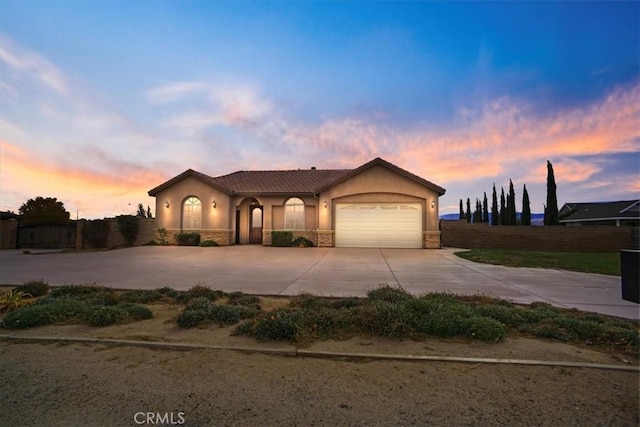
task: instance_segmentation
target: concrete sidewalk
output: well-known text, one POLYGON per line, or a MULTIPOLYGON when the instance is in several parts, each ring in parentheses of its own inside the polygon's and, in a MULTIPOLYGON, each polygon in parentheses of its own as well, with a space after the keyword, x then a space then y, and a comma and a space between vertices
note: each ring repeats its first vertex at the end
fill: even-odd
POLYGON ((521 303, 544 301, 560 307, 570 307, 628 318, 639 319, 639 305, 621 299, 620 277, 544 269, 514 268, 474 263, 454 256, 455 249, 429 250, 404 249, 280 248, 257 246, 237 246, 210 248, 190 247, 154 247, 150 246, 109 251, 54 253, 32 251, 32 255, 25 255, 20 251, 0 251, 0 284, 18 284, 33 279, 44 279, 52 285, 95 283, 121 289, 152 289, 165 286, 184 291, 195 284, 204 284, 216 289, 268 295, 295 295, 302 292, 331 296, 364 296, 368 290, 382 284, 398 284, 414 294, 436 291, 444 291, 461 294, 484 294, 504 298, 521 303))

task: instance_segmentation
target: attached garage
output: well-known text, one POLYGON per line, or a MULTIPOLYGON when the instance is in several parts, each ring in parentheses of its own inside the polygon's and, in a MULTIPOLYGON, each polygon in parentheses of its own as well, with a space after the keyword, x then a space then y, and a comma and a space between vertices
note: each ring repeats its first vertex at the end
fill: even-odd
POLYGON ((336 203, 335 234, 335 246, 340 247, 364 247, 387 248, 422 248, 422 204, 418 203, 336 203))

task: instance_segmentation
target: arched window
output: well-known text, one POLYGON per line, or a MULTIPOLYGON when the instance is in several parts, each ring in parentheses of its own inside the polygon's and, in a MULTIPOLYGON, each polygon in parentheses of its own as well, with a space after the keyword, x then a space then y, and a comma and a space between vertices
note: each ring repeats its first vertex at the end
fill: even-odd
POLYGON ((183 204, 182 229, 201 229, 202 211, 202 205, 200 200, 196 197, 187 197, 183 204))
POLYGON ((285 204, 284 219, 285 224, 284 228, 287 230, 305 230, 305 208, 304 203, 301 199, 297 198, 289 198, 285 204))

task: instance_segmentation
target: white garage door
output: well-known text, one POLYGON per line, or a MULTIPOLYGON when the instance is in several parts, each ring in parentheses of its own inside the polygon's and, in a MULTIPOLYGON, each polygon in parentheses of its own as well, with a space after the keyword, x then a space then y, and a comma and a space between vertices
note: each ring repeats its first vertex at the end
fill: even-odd
POLYGON ((402 203, 391 204, 377 203, 370 204, 364 203, 336 203, 336 231, 335 238, 337 247, 365 247, 388 248, 422 248, 422 204, 402 203))

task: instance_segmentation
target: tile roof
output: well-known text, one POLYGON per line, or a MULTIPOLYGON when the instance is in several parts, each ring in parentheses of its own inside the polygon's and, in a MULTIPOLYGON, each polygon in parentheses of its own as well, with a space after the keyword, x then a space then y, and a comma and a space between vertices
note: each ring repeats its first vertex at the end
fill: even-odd
POLYGON ((332 170, 307 169, 303 170, 257 171, 239 171, 231 174, 213 178, 214 182, 223 187, 230 189, 232 193, 242 194, 257 193, 280 193, 284 194, 291 193, 312 193, 351 172, 351 170, 332 170))
POLYGON ((560 222, 591 221, 610 219, 638 219, 640 215, 639 208, 640 200, 629 200, 625 201, 605 202, 581 203, 566 203, 561 209, 559 213, 560 218, 560 222))
POLYGON ((287 170, 239 171, 226 175, 214 177, 189 169, 182 173, 149 191, 148 195, 153 196, 177 182, 189 176, 193 177, 228 194, 315 194, 349 178, 375 165, 382 165, 408 178, 437 191, 441 195, 445 193, 444 189, 422 178, 396 166, 380 158, 377 158, 355 169, 309 169, 287 170))

